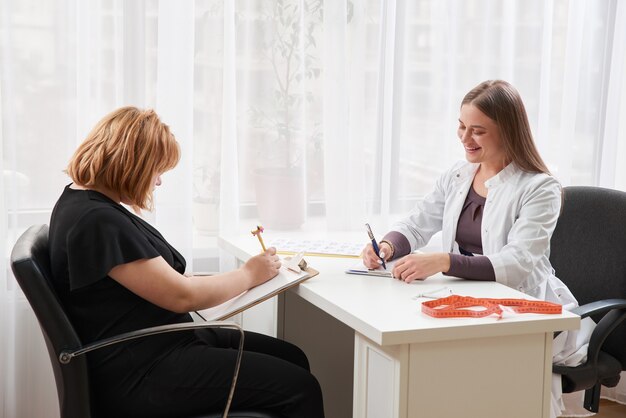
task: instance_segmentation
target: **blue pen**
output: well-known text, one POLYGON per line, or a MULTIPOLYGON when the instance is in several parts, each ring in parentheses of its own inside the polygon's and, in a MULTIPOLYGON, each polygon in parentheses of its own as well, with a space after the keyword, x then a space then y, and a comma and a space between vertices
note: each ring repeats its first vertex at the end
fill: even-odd
POLYGON ((365 225, 374 250, 377 256, 381 259, 382 263, 382 267, 386 270, 386 266, 385 261, 381 256, 380 258, 380 250, 378 245, 372 232, 370 225, 367 222, 365 225))

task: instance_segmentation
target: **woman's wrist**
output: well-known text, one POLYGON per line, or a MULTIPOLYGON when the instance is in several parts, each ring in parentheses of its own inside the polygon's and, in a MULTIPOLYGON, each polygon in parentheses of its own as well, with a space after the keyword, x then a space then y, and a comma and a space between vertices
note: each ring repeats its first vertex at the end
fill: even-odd
POLYGON ((450 270, 451 264, 451 258, 449 253, 442 253, 441 262, 442 273, 446 273, 450 270))
POLYGON ((393 244, 390 242, 386 240, 382 240, 380 243, 381 247, 384 243, 385 244, 389 247, 389 252, 388 254, 385 250, 385 260, 391 260, 393 257, 395 252, 395 248, 393 244))

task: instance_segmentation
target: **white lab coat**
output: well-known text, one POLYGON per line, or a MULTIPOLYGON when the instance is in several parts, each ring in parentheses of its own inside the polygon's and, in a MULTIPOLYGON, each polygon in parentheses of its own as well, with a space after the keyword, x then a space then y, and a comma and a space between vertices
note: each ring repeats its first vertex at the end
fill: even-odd
MULTIPOLYGON (((494 269, 496 281, 536 298, 561 304, 568 310, 578 305, 570 290, 555 276, 549 260, 549 243, 561 209, 561 187, 557 180, 548 174, 523 172, 512 162, 495 176, 485 182, 488 194, 484 207, 481 231, 483 254, 489 258, 494 269)), ((443 252, 460 253, 455 238, 459 217, 479 164, 459 162, 439 178, 433 191, 418 202, 413 211, 407 218, 393 225, 392 230, 402 233, 408 240, 413 251, 426 245, 435 233, 441 231, 443 252)))
MULTIPOLYGON (((561 304, 567 311, 579 305, 570 290, 556 277, 549 261, 551 236, 556 226, 562 202, 561 187, 557 180, 548 174, 523 172, 512 162, 495 176, 485 182, 488 194, 484 207, 481 231, 483 254, 489 258, 494 269, 496 281, 536 298, 561 304)), ((418 202, 409 217, 393 225, 392 230, 402 233, 408 240, 413 251, 426 245, 434 234, 441 231, 443 251, 460 254, 455 238, 459 217, 479 164, 462 161, 456 164, 439 178, 433 191, 418 202)), ((595 325, 589 317, 582 321, 580 331, 561 333, 553 343, 553 358, 556 363, 572 366, 580 364, 586 360, 587 348, 590 335, 595 325)), ((553 375, 551 416, 556 418, 563 410, 564 406, 561 399, 561 383, 559 375, 553 375)))

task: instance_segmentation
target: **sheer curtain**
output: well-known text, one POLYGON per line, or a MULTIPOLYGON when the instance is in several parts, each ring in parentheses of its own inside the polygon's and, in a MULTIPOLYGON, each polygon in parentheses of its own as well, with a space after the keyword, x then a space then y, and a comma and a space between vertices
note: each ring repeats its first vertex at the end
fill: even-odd
MULTIPOLYGON (((191 271, 220 269, 215 236, 240 231, 259 221, 268 229, 356 229, 369 219, 381 233, 393 219, 407 212, 418 197, 429 191, 436 176, 464 155, 455 135, 459 103, 466 91, 485 79, 503 78, 515 84, 524 98, 538 146, 553 173, 564 184, 598 185, 626 190, 626 129, 626 3, 613 0, 594 2, 571 0, 419 0, 279 0, 239 1, 201 0, 180 2, 172 0, 5 0, 0 3, 0 134, 1 152, 0 205, 3 258, 0 262, 0 406, 3 417, 50 416, 57 403, 49 362, 37 323, 8 268, 7 257, 16 238, 29 224, 49 222, 50 210, 68 179, 62 171, 72 153, 98 119, 118 106, 154 107, 177 136, 184 154, 178 167, 165 175, 156 196, 156 211, 145 214, 186 257, 191 271)), ((626 403, 626 386, 607 394, 626 403)))

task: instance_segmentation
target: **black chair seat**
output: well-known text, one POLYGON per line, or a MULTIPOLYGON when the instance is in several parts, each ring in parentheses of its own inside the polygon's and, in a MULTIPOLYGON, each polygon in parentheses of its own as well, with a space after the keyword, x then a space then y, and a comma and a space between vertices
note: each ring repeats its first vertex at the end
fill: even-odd
POLYGON ((603 386, 614 387, 619 383, 622 366, 619 361, 607 353, 599 351, 598 361, 596 366, 587 362, 575 367, 554 366, 552 371, 562 375, 562 387, 564 393, 570 393, 586 389, 595 385, 601 376, 603 386))

